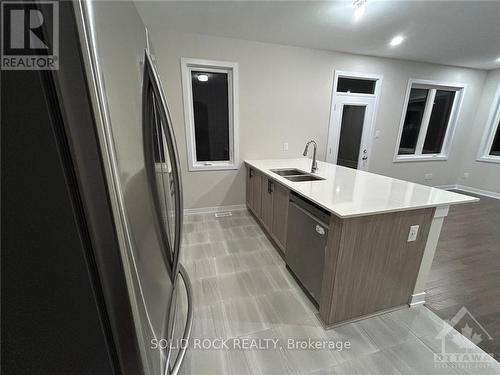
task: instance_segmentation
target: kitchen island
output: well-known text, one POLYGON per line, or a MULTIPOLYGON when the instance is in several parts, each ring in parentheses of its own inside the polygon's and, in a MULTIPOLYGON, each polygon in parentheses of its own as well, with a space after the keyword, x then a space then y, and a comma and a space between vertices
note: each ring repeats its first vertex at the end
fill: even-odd
POLYGON ((318 307, 319 315, 325 326, 332 326, 391 310, 408 304, 413 305, 425 302, 425 284, 432 263, 443 221, 450 205, 474 202, 477 198, 362 171, 318 161, 318 170, 313 174, 308 173, 311 169, 311 160, 306 158, 294 159, 264 160, 246 160, 247 178, 247 206, 277 246, 292 272, 318 307), (316 232, 327 237, 321 244, 321 264, 318 263, 318 250, 313 248, 314 242, 306 242, 297 249, 297 244, 306 237, 307 228, 301 228, 291 212, 302 211, 312 217, 307 208, 317 213, 326 228, 322 229, 316 224, 316 232), (309 251, 311 255, 311 264, 307 272, 301 270, 307 268, 309 251), (319 288, 313 288, 315 277, 319 288))

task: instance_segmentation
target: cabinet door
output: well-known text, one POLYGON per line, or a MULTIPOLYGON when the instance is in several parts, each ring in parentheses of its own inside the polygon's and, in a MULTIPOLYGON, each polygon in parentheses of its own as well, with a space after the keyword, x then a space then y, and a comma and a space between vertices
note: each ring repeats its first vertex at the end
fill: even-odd
POLYGON ((263 176, 262 181, 262 197, 261 218, 264 225, 270 234, 272 232, 273 208, 273 181, 263 176))
MULTIPOLYGON (((323 294, 326 298, 319 301, 323 320, 328 324, 333 324, 407 304, 414 288, 433 215, 434 209, 415 210, 345 219, 342 222, 341 246, 338 252, 335 270, 326 268, 322 284, 328 283, 333 286, 333 294, 323 294), (418 224, 420 228, 416 241, 407 242, 409 227, 418 224), (330 308, 329 315, 324 313, 330 308)), ((336 249, 327 249, 328 252, 336 249)))
POLYGON ((273 210, 272 229, 272 233, 276 241, 283 251, 285 251, 286 245, 286 240, 287 220, 288 216, 289 194, 289 190, 283 186, 277 183, 273 183, 273 210))
POLYGON ((261 191, 262 175, 259 173, 254 169, 252 169, 253 173, 251 178, 252 182, 252 208, 254 212, 255 215, 260 218, 261 216, 261 191))
POLYGON ((252 168, 247 166, 246 169, 246 203, 248 208, 253 210, 253 187, 252 183, 253 183, 252 176, 254 172, 252 168))

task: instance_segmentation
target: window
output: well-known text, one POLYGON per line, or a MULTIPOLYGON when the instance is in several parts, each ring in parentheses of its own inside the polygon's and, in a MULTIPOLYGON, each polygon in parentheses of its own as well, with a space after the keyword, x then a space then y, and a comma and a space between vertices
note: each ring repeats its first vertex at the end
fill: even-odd
POLYGON ((492 107, 489 116, 485 134, 484 135, 479 154, 478 160, 483 161, 500 163, 500 84, 499 84, 494 98, 492 107))
POLYGON ((423 89, 412 88, 410 93, 400 141, 398 155, 408 154, 415 154, 416 146, 425 109, 429 90, 423 89))
POLYGON ((498 122, 497 125, 497 127, 492 145, 490 149, 489 155, 491 156, 498 157, 500 156, 500 122, 498 122))
POLYGON ((182 71, 187 148, 190 171, 207 170, 238 169, 238 130, 237 116, 238 110, 237 91, 238 67, 236 63, 189 59, 181 59, 182 71))
POLYGON ((364 94, 374 94, 377 80, 363 79, 343 77, 339 77, 337 83, 337 92, 349 93, 364 94))
POLYGON ((465 85, 446 84, 435 82, 426 81, 410 80, 408 86, 407 99, 402 118, 398 141, 395 153, 394 161, 441 160, 446 161, 461 102, 465 85))

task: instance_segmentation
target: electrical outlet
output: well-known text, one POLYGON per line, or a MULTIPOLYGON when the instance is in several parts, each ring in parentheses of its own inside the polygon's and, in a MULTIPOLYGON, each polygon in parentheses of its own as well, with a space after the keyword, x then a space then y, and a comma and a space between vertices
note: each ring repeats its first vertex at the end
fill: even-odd
POLYGON ((288 142, 284 142, 286 143, 283 143, 283 151, 288 151, 289 147, 289 146, 288 142))
POLYGON ((378 139, 379 139, 380 135, 380 130, 376 130, 375 133, 375 138, 378 139))
POLYGON ((466 179, 468 179, 470 177, 470 173, 466 172, 463 173, 463 178, 466 179))
POLYGON ((419 225, 411 225, 409 231, 408 238, 407 242, 411 242, 416 241, 418 233, 419 227, 419 225))
POLYGON ((431 173, 426 173, 424 176, 424 180, 432 180, 433 176, 433 174, 431 173))

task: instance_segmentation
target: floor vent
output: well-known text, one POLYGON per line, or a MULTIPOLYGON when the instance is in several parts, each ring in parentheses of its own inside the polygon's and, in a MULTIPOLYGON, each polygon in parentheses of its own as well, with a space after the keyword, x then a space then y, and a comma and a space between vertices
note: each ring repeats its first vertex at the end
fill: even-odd
POLYGON ((224 211, 226 212, 216 212, 215 215, 216 218, 226 217, 230 217, 232 216, 232 212, 228 211, 224 211))

